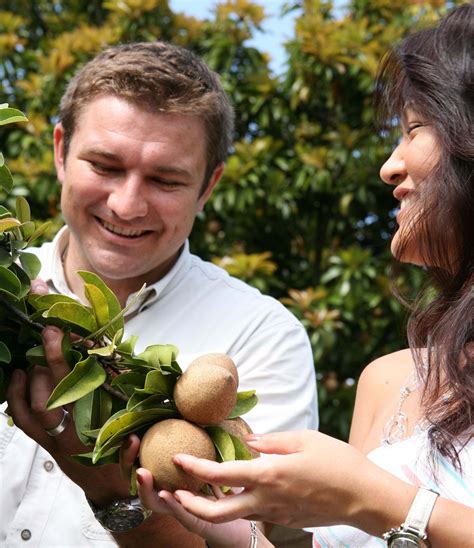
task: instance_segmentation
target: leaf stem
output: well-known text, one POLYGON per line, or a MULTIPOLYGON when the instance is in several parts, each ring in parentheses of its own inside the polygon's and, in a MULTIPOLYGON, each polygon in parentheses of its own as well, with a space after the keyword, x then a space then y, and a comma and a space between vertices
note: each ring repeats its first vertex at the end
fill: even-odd
POLYGON ((113 388, 112 387, 109 383, 105 382, 102 385, 103 388, 113 396, 125 402, 128 402, 129 398, 124 394, 113 388))
POLYGON ((41 333, 45 326, 39 323, 31 321, 27 315, 7 300, 4 297, 0 296, 0 305, 4 307, 15 316, 18 322, 23 324, 40 333, 41 333))

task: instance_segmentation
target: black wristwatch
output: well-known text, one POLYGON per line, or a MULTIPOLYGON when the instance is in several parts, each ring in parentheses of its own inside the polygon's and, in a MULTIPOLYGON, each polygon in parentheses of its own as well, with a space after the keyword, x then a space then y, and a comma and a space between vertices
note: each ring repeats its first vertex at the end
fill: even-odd
POLYGON ((97 521, 108 531, 114 533, 127 532, 139 526, 145 519, 151 515, 151 511, 145 508, 139 498, 134 499, 114 501, 104 508, 99 508, 91 501, 87 499, 97 521))

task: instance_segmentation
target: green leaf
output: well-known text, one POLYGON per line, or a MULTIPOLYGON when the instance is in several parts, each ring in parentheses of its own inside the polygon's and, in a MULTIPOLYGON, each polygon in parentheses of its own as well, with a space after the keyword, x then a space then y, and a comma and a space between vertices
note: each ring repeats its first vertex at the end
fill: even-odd
POLYGON ((236 456, 235 453, 234 445, 230 436, 225 430, 218 426, 209 426, 204 428, 211 438, 215 446, 220 457, 221 461, 234 461, 236 456))
POLYGON ((21 252, 19 258, 21 265, 28 276, 31 280, 35 279, 38 275, 41 269, 41 263, 38 257, 34 254, 25 252, 21 252))
POLYGON ((250 411, 257 404, 258 400, 254 390, 249 391, 241 392, 237 392, 237 402, 235 406, 227 418, 230 419, 235 418, 244 414, 250 411))
POLYGON ((164 396, 156 394, 151 395, 141 394, 135 392, 129 399, 127 403, 127 411, 143 411, 151 409, 161 408, 170 409, 174 409, 171 403, 164 403, 164 396))
POLYGON ((112 328, 113 335, 124 328, 124 323, 121 306, 116 296, 113 292, 103 281, 100 277, 93 273, 85 271, 78 271, 78 273, 82 278, 86 284, 90 284, 96 286, 102 293, 107 303, 109 319, 113 320, 111 328, 112 328))
POLYGON ((30 244, 36 239, 42 235, 49 227, 52 224, 51 221, 47 221, 41 225, 29 236, 28 240, 28 244, 30 244))
POLYGON ((93 425, 97 422, 94 417, 94 397, 96 390, 90 392, 75 402, 73 410, 74 421, 76 432, 82 443, 89 445, 93 444, 93 440, 88 436, 83 433, 83 432, 95 429, 93 425))
MULTIPOLYGON (((0 218, 8 217, 12 217, 12 215, 10 211, 6 208, 4 206, 0 205, 0 218)), ((2 154, 0 152, 0 158, 3 158, 2 154)))
POLYGON ((40 295, 32 294, 28 298, 28 302, 37 310, 46 310, 53 306, 54 304, 59 303, 68 303, 77 304, 77 300, 65 295, 55 294, 40 295))
POLYGON ((130 433, 136 431, 140 428, 158 421, 179 416, 174 409, 158 408, 142 411, 133 411, 121 410, 115 414, 105 423, 100 432, 95 444, 93 462, 96 462, 102 455, 106 451, 112 447, 120 446, 122 438, 130 433))
POLYGON ((182 371, 179 365, 176 361, 174 361, 170 364, 162 364, 161 366, 161 370, 168 373, 172 374, 176 378, 182 375, 182 371))
MULTIPOLYGON (((8 217, 0 219, 0 233, 7 231, 20 226, 21 224, 16 218, 8 217)), ((0 179, 0 183, 1 185, 1 181, 0 179)))
POLYGON ((0 362, 6 363, 10 363, 11 361, 11 354, 9 349, 4 342, 0 341, 0 362))
POLYGON ((37 365, 46 366, 47 364, 44 347, 43 345, 38 345, 31 348, 26 351, 25 356, 28 362, 32 365, 37 365))
POLYGON ((138 389, 135 391, 139 393, 154 394, 160 394, 167 397, 172 397, 175 383, 175 378, 169 375, 164 375, 159 369, 153 370, 147 373, 145 383, 143 389, 138 389))
POLYGON ((1 187, 7 192, 11 192, 13 185, 13 179, 11 173, 9 169, 6 165, 2 165, 1 167, 0 165, 0 187, 1 187))
POLYGON ((133 371, 125 372, 118 375, 111 381, 111 386, 118 386, 128 384, 141 388, 143 387, 145 383, 146 376, 145 374, 133 371))
POLYGON ((86 283, 84 285, 85 294, 94 312, 97 324, 99 328, 105 327, 110 320, 109 312, 109 308, 107 300, 103 292, 96 286, 92 284, 86 283))
POLYGON ((244 443, 237 437, 229 433, 231 439, 234 446, 235 454, 235 460, 252 460, 252 456, 250 452, 244 443))
POLYGON ((23 122, 28 121, 27 117, 18 109, 12 108, 7 106, 0 107, 0 126, 16 122, 23 122))
POLYGON ((13 260, 11 253, 4 248, 0 246, 0 266, 8 267, 12 264, 13 260))
POLYGON ((43 317, 50 319, 59 319, 63 325, 67 323, 73 324, 74 328, 71 327, 72 331, 75 331, 79 329, 79 334, 90 333, 96 331, 97 327, 96 321, 91 309, 76 302, 72 303, 64 303, 60 302, 55 304, 48 310, 43 312, 43 317))
POLYGON ((50 396, 47 405, 47 409, 53 409, 72 402, 76 401, 103 384, 106 379, 106 373, 100 364, 93 357, 89 357, 84 360, 76 364, 74 368, 56 387, 50 396))
POLYGON ((132 356, 134 351, 135 345, 138 338, 137 336, 133 335, 127 339, 119 344, 116 349, 119 354, 123 355, 132 356))
POLYGON ((74 406, 74 420, 77 433, 83 443, 87 445, 92 445, 96 438, 102 425, 110 418, 112 410, 112 396, 102 388, 98 388, 89 393, 77 400, 74 406))
POLYGON ((22 223, 20 228, 23 235, 23 237, 26 241, 24 247, 27 247, 28 243, 28 240, 34 232, 35 230, 35 226, 34 222, 30 221, 22 223))
POLYGON ((150 366, 154 368, 159 369, 162 364, 170 364, 175 361, 178 354, 179 350, 175 345, 164 345, 159 344, 146 347, 144 351, 136 357, 146 360, 150 366))
POLYGON ((18 196, 16 199, 16 215, 18 219, 21 223, 25 223, 31 221, 31 214, 30 207, 27 200, 22 196, 18 196))
POLYGON ((111 464, 118 464, 120 455, 118 449, 118 447, 114 447, 105 453, 99 460, 93 461, 93 452, 86 453, 78 455, 73 455, 72 459, 82 465, 87 466, 97 466, 111 464))
POLYGON ((17 301, 22 292, 22 286, 20 281, 18 277, 10 270, 0 265, 0 291, 17 301))

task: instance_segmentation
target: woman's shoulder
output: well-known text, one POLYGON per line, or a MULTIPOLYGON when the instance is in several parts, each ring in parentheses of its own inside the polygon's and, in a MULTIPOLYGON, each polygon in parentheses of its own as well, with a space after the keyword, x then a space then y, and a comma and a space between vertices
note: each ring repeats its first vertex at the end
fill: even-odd
POLYGON ((368 364, 364 369, 360 377, 358 386, 363 388, 366 386, 370 387, 374 385, 379 388, 384 387, 388 390, 399 387, 414 368, 414 362, 411 349, 407 348, 380 357, 368 364))

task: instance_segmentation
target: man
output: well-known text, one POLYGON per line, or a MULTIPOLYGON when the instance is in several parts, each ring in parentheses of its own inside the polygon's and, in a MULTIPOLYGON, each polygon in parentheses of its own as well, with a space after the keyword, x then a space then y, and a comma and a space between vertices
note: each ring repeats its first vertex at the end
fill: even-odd
MULTIPOLYGON (((201 211, 221 177, 233 130, 233 112, 217 76, 200 60, 187 50, 159 42, 124 45, 107 49, 80 70, 69 85, 61 101, 60 120, 54 131, 55 166, 62 189, 61 205, 66 225, 52 243, 35 250, 43 265, 40 275, 50 290, 84 299, 83 285, 76 272, 82 269, 98 273, 117 295, 123 307, 146 282, 147 288, 126 314, 126 335, 138 334, 137 352, 155 343, 171 343, 180 347, 179 363, 184 369, 193 358, 208 352, 225 352, 233 358, 239 370, 240 390, 257 389, 259 404, 245 417, 255 432, 316 428, 316 399, 312 352, 301 324, 278 302, 230 276, 222 270, 190 254, 188 240, 196 214, 201 211)), ((61 356, 61 332, 52 326, 43 332, 49 368, 35 368, 29 378, 16 371, 7 398, 17 428, 7 427, 5 414, 0 414, 1 517, 0 546, 32 545, 45 547, 106 546, 202 546, 204 542, 166 515, 152 515, 135 528, 126 514, 144 514, 139 505, 128 502, 127 481, 121 477, 117 465, 89 469, 73 462, 69 455, 84 452, 70 419, 60 410, 46 411, 44 405, 51 389, 69 371, 61 356), (118 528, 126 531, 108 533, 95 518, 87 498, 102 523, 119 507, 124 510, 118 528)), ((125 469, 135 449, 123 450, 125 469)))

